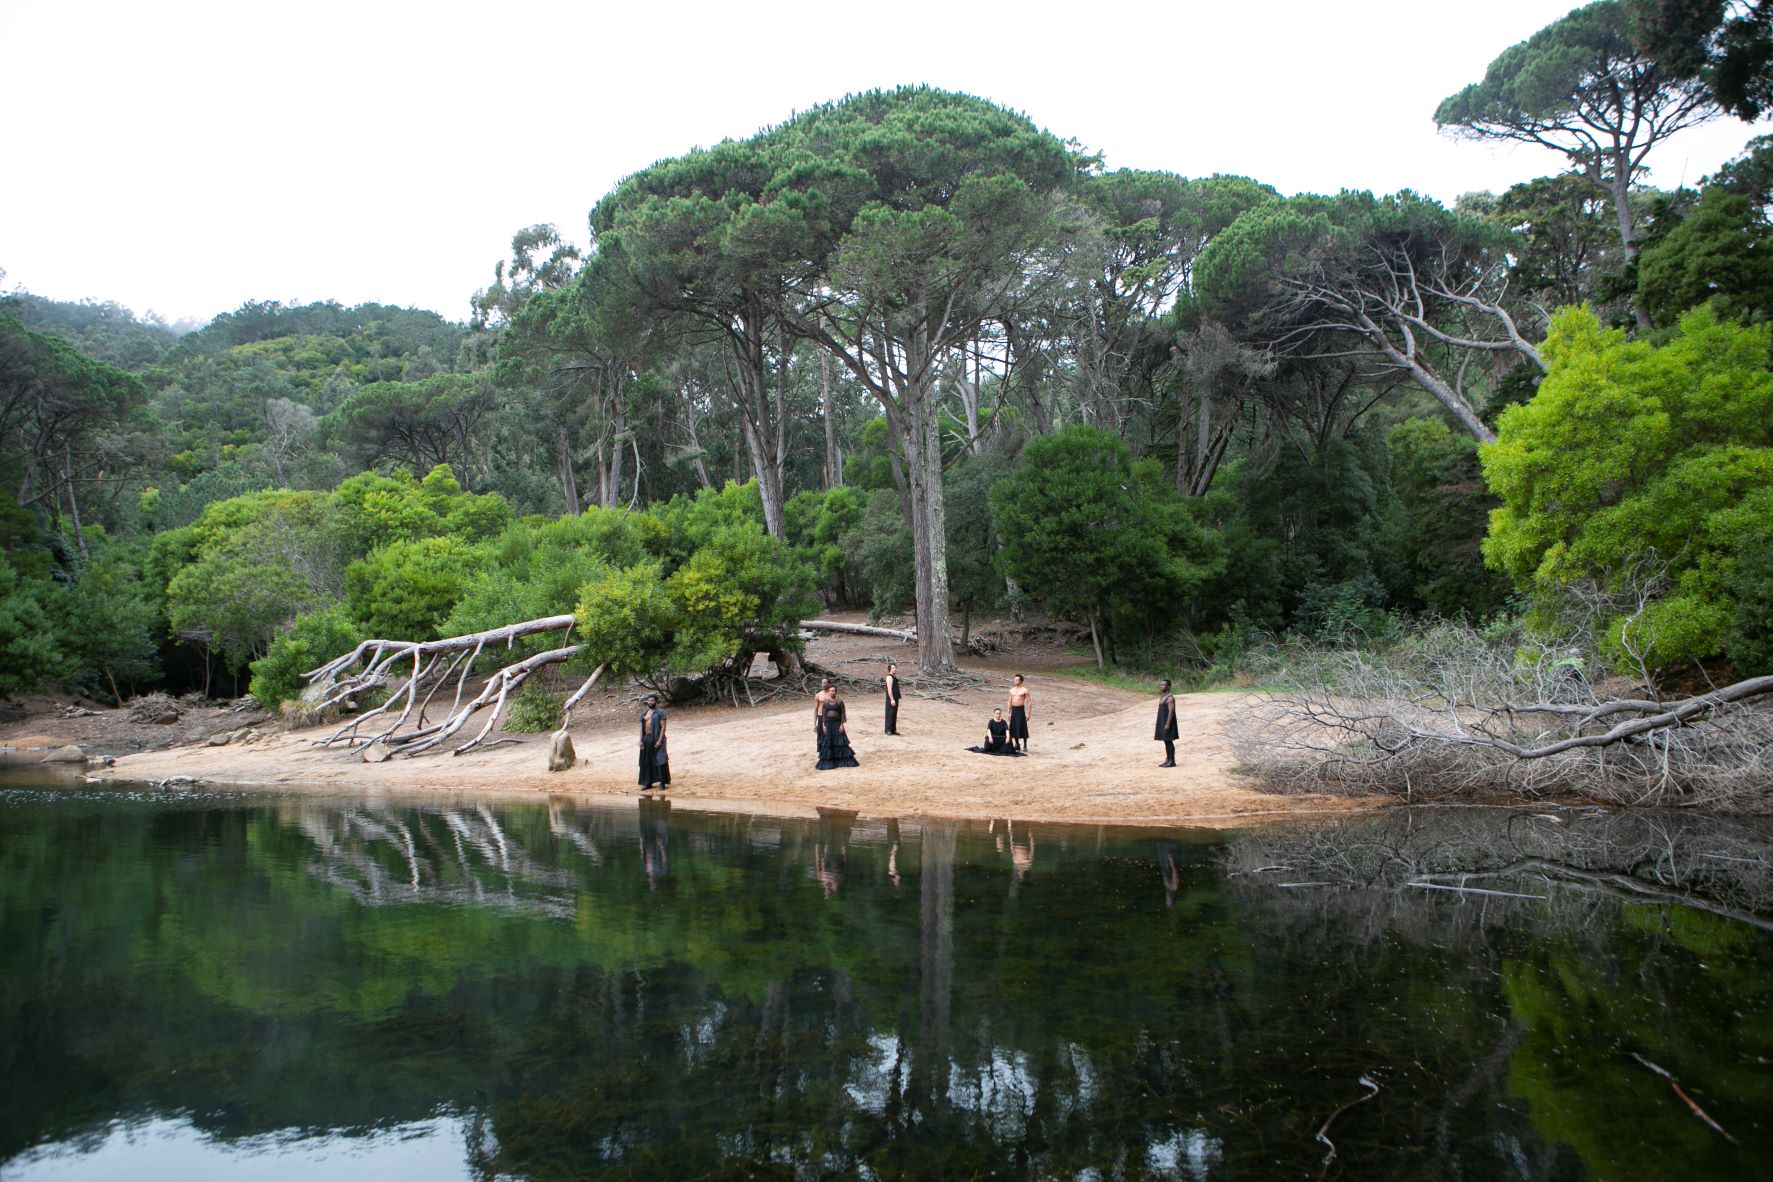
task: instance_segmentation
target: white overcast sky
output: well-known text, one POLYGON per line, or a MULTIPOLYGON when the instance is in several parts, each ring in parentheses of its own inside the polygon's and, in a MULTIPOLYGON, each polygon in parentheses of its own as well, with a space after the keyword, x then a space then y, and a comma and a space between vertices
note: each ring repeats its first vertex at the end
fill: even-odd
MULTIPOLYGON (((582 245, 589 207, 623 175, 696 146, 744 136, 816 103, 871 88, 920 82, 984 96, 1106 155, 1107 166, 1250 175, 1286 192, 1413 188, 1444 200, 1557 171, 1552 153, 1456 142, 1436 133, 1431 117, 1438 100, 1479 77, 1494 55, 1571 9, 1570 0, 1343 0, 974 3, 969 0, 881 0, 875 3, 491 0, 473 5, 386 0, 198 3, 187 0, 0 0, 0 71, 11 102, 0 160, 0 286, 59 299, 115 300, 139 312, 202 320, 251 300, 378 302, 429 308, 459 320, 520 227, 550 221, 582 245)), ((1653 184, 1691 183, 1739 151, 1753 130, 1723 119, 1675 138, 1651 159, 1653 184)))

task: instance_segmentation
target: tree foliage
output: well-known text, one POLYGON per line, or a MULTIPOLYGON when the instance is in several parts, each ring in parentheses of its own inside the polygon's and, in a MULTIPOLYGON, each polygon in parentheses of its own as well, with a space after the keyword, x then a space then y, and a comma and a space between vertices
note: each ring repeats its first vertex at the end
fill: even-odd
POLYGON ((1188 597, 1225 564, 1218 540, 1203 529, 1184 500, 1162 479, 1161 470, 1148 461, 1136 461, 1124 441, 1086 426, 1071 426, 1029 444, 1014 478, 996 485, 991 494, 993 518, 1003 539, 1002 566, 1021 588, 1059 614, 1088 620, 1097 643, 1098 666, 1105 664, 1102 632, 1111 648, 1117 622, 1122 635, 1132 636, 1134 625, 1161 626, 1174 621, 1188 597))
POLYGON ((1732 579, 1740 559, 1755 549, 1773 526, 1773 374, 1768 359, 1769 330, 1720 320, 1709 308, 1690 312, 1666 345, 1628 340, 1620 330, 1607 330, 1586 310, 1570 309, 1557 316, 1546 349, 1548 373, 1534 399, 1503 414, 1497 442, 1481 451, 1485 477, 1501 499, 1484 546, 1485 558, 1520 587, 1550 598, 1568 586, 1591 583, 1620 601, 1604 631, 1621 661, 1639 653, 1651 668, 1727 652, 1734 611, 1732 579))

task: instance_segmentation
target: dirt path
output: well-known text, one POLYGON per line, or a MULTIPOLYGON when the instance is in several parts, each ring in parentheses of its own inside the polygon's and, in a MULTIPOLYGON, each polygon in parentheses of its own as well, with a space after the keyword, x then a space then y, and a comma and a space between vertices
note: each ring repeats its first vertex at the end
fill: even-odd
MULTIPOLYGON (((1179 767, 1161 770, 1162 746, 1151 739, 1156 699, 1058 672, 1076 659, 1055 646, 1017 645, 1014 668, 1000 661, 970 665, 980 684, 930 697, 912 683, 900 714, 898 738, 882 735, 878 677, 889 657, 909 662, 910 649, 888 641, 846 637, 814 641, 809 657, 859 682, 847 695, 850 734, 860 768, 816 771, 810 699, 796 696, 753 708, 707 705, 672 710, 669 729, 673 778, 669 797, 701 807, 809 814, 818 807, 853 809, 868 815, 978 817, 1131 823, 1227 823, 1237 818, 1358 808, 1358 802, 1331 796, 1280 796, 1262 792, 1235 773, 1225 737, 1244 709, 1241 694, 1201 694, 1179 697, 1179 767), (1030 756, 1017 759, 972 754, 964 749, 981 741, 992 707, 1003 704, 1011 672, 1025 672, 1033 697, 1030 756)), ((219 747, 185 746, 124 756, 96 775, 119 780, 156 780, 185 775, 205 782, 376 790, 477 790, 628 797, 637 793, 634 689, 604 695, 593 717, 576 718, 572 736, 580 761, 559 775, 546 772, 547 735, 526 735, 490 750, 370 764, 347 752, 315 748, 316 730, 290 733, 219 747)))

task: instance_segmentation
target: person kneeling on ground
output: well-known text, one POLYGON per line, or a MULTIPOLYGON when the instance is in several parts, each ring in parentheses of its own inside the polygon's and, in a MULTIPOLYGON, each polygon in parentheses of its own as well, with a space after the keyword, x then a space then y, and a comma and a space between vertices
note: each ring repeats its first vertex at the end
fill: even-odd
POLYGON ((987 731, 983 746, 975 746, 967 749, 972 752, 1008 756, 1019 756, 1024 753, 1012 746, 1009 737, 1009 724, 1004 720, 1002 707, 993 710, 993 718, 987 722, 987 731))

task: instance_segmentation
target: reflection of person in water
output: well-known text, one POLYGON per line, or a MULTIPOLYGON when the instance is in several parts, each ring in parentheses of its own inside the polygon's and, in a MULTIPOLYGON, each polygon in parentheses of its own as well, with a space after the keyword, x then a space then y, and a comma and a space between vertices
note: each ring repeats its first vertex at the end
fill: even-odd
POLYGON ((901 875, 898 869, 898 858, 901 841, 899 821, 894 817, 887 822, 887 836, 889 844, 887 863, 887 874, 893 886, 897 889, 901 884, 901 875))
POLYGON ((827 899, 835 895, 842 885, 847 865, 847 853, 852 827, 858 815, 855 811, 820 808, 819 837, 814 847, 814 874, 822 886, 827 899))
POLYGON ((1013 820, 1006 820, 1002 832, 996 830, 997 821, 994 817, 988 824, 988 832, 995 832, 997 852, 1003 853, 1007 846, 1012 868, 1012 877, 1009 893, 1011 898, 1015 898, 1035 860, 1036 846, 1033 831, 1025 828, 1026 842, 1019 845, 1015 834, 1013 820))
POLYGON ((1173 906, 1174 898, 1180 887, 1180 845, 1173 841, 1159 840, 1156 844, 1158 866, 1165 894, 1165 907, 1173 906))
POLYGON ((656 785, 662 789, 668 788, 671 780, 666 741, 667 713, 659 707, 659 696, 655 693, 646 695, 644 709, 640 719, 639 748, 639 786, 649 791, 656 785))
POLYGON ((845 705, 837 688, 834 684, 827 692, 826 700, 821 707, 817 722, 818 768, 823 770, 842 767, 855 767, 859 765, 847 738, 845 705))
POLYGON ((662 799, 642 798, 639 802, 639 823, 643 873, 652 889, 656 889, 659 882, 666 877, 668 866, 668 822, 672 802, 662 799))
POLYGON ((1019 756, 1023 754, 1009 742, 1009 727, 1003 716, 1002 707, 993 710, 993 718, 986 723, 986 733, 983 745, 967 748, 971 752, 1008 756, 1019 756))

